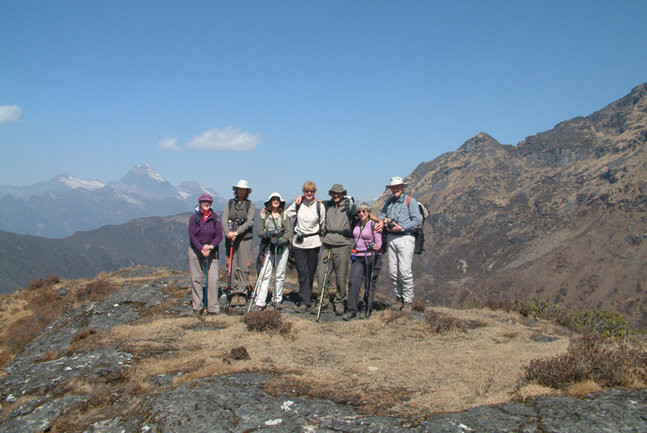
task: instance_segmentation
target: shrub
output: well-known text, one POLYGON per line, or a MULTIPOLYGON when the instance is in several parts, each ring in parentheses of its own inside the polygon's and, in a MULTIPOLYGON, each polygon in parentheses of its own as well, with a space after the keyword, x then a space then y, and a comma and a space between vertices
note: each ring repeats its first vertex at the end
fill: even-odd
POLYGON ((471 300, 465 306, 472 308, 488 308, 494 310, 500 310, 508 312, 515 311, 526 317, 532 316, 541 319, 548 320, 573 330, 584 333, 593 331, 608 337, 627 337, 630 331, 627 321, 620 313, 599 310, 576 312, 566 307, 538 298, 528 301, 512 301, 508 299, 497 297, 488 297, 484 299, 471 300))
POLYGON ((419 301, 414 301, 412 305, 412 310, 418 312, 424 312, 427 305, 424 301, 417 300, 419 301))
POLYGON ((467 325, 462 321, 452 316, 447 315, 443 315, 433 310, 428 310, 425 315, 425 319, 428 324, 434 333, 445 333, 451 331, 467 332, 467 325))
POLYGON ((627 386, 637 381, 647 382, 647 353, 635 348, 628 347, 626 344, 612 345, 601 334, 589 333, 573 339, 570 343, 566 353, 550 358, 532 360, 524 369, 524 379, 529 382, 534 381, 541 385, 560 389, 564 389, 573 384, 585 380, 592 380, 602 386, 627 386))
POLYGON ((80 289, 76 292, 76 298, 80 301, 89 302, 105 300, 109 295, 117 289, 117 286, 111 281, 105 278, 97 278, 97 279, 89 283, 84 287, 80 289))
POLYGON ((45 287, 49 287, 60 282, 60 278, 56 275, 52 275, 44 279, 36 279, 31 281, 27 286, 28 290, 33 290, 45 287))
POLYGON ((278 332, 283 335, 288 334, 291 330, 291 323, 287 322, 283 322, 281 313, 279 311, 271 310, 260 310, 262 311, 252 312, 244 315, 243 320, 247 326, 248 330, 258 332, 278 332))
POLYGON ((14 321, 7 329, 5 336, 4 343, 13 353, 17 353, 39 333, 44 328, 45 324, 39 321, 37 316, 34 313, 14 321))

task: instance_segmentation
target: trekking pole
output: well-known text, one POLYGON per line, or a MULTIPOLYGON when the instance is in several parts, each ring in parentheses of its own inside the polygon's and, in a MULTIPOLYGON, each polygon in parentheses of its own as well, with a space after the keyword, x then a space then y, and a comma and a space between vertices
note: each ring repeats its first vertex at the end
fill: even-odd
POLYGON ((208 286, 209 264, 209 258, 207 255, 205 262, 205 283, 203 289, 203 304, 204 310, 208 311, 208 286))
POLYGON ((272 302, 274 308, 276 305, 276 290, 277 270, 276 263, 278 251, 279 251, 278 247, 275 244, 274 247, 273 265, 274 273, 274 281, 272 293, 272 302))
POLYGON ((367 319, 369 318, 372 311, 372 306, 374 294, 374 287, 372 279, 373 277, 375 258, 375 250, 371 248, 371 262, 369 266, 368 279, 367 281, 368 285, 368 292, 367 290, 368 296, 365 317, 367 319))
POLYGON ((249 313, 251 309, 252 304, 255 303, 258 292, 258 288, 260 283, 265 277, 266 271, 268 267, 268 257, 270 253, 269 249, 265 256, 263 262, 261 269, 258 274, 255 286, 251 295, 250 300, 248 304, 247 311, 249 313))
POLYGON ((231 303, 230 302, 231 289, 232 269, 233 247, 233 242, 231 242, 230 245, 230 250, 228 260, 228 267, 227 284, 225 289, 226 297, 226 305, 225 307, 227 311, 231 303))
POLYGON ((332 250, 329 249, 328 252, 327 261, 324 274, 323 282, 323 286, 321 289, 320 297, 318 305, 318 309, 316 318, 316 322, 319 322, 322 307, 326 289, 327 283, 327 279, 329 270, 331 255, 332 250))

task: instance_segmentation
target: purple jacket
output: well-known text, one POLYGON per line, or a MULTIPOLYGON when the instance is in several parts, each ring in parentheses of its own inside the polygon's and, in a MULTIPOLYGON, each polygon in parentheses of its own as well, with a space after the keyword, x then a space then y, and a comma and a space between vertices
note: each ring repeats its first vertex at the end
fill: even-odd
MULTIPOLYGON (((362 230, 359 222, 353 227, 353 236, 355 240, 356 256, 370 256, 371 252, 366 244, 371 242, 375 244, 381 249, 382 243, 382 234, 375 232, 374 226, 374 222, 369 220, 362 230)), ((380 251, 374 251, 375 255, 379 255, 380 251)))
POLYGON ((214 246, 213 254, 214 254, 223 236, 221 220, 213 210, 206 220, 206 222, 201 212, 194 212, 190 217, 188 229, 191 246, 199 253, 202 249, 202 245, 209 244, 214 246))

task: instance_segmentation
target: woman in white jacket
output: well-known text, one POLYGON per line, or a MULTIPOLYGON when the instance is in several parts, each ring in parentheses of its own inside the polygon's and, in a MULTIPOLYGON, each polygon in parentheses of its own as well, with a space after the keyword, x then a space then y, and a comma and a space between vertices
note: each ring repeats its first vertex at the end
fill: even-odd
POLYGON ((320 234, 323 229, 325 221, 325 210, 322 203, 315 199, 316 187, 315 182, 307 181, 302 187, 303 197, 300 204, 294 203, 287 208, 286 214, 289 219, 294 219, 294 231, 291 243, 295 259, 300 289, 299 293, 300 299, 299 310, 304 311, 311 308, 312 304, 311 298, 314 278, 317 266, 319 252, 321 245, 320 234))

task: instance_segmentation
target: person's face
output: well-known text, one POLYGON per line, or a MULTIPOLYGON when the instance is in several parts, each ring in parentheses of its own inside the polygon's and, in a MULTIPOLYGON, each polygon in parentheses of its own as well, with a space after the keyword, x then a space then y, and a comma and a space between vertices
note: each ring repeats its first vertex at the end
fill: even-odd
POLYGON ((280 206, 280 199, 277 197, 272 197, 271 202, 271 207, 274 209, 278 209, 280 206))
POLYGON ((239 199, 241 199, 245 198, 247 190, 243 188, 236 188, 236 194, 239 199))
POLYGON ((366 210, 362 210, 357 212, 360 219, 363 223, 367 221, 368 219, 368 211, 366 210))
POLYGON ((312 189, 304 189, 303 192, 304 196, 306 200, 313 200, 315 196, 316 190, 312 189))
POLYGON ((209 201, 200 201, 200 208, 205 211, 210 209, 211 205, 211 202, 209 201))
POLYGON ((337 204, 338 203, 340 202, 344 195, 342 194, 344 193, 337 193, 333 192, 331 195, 333 202, 337 204))
POLYGON ((397 197, 396 198, 401 196, 403 192, 404 188, 404 185, 398 185, 394 186, 390 186, 389 188, 393 196, 397 197))

